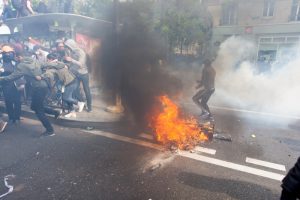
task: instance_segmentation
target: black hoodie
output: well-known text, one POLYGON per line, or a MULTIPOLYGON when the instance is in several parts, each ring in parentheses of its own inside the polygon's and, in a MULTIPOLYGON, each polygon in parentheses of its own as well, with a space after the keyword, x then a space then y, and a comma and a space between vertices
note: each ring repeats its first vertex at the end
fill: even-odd
POLYGON ((290 170, 286 177, 283 179, 282 183, 282 188, 286 191, 294 195, 298 198, 300 198, 300 157, 299 157, 297 162, 294 167, 290 170))

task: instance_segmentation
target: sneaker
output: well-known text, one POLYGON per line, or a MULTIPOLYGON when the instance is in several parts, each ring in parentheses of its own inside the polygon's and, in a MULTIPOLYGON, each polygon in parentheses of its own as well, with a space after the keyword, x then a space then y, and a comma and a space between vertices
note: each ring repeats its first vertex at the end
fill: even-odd
POLYGON ((1 120, 0 123, 0 133, 2 133, 5 129, 8 123, 4 121, 1 120))
POLYGON ((63 111, 61 110, 57 111, 57 113, 55 115, 55 119, 57 119, 62 115, 63 111))
POLYGON ((85 104, 84 102, 78 102, 78 112, 82 112, 85 104))
POLYGON ((92 109, 91 108, 87 108, 87 110, 86 111, 90 113, 91 111, 92 113, 92 109))
POLYGON ((209 120, 210 120, 209 115, 209 113, 202 113, 200 116, 200 120, 206 120, 204 121, 209 120))
POLYGON ((63 116, 66 118, 76 118, 76 113, 73 111, 69 113, 63 116))
POLYGON ((42 133, 40 137, 49 137, 47 136, 51 137, 56 135, 55 134, 54 131, 44 131, 46 132, 42 133))
POLYGON ((207 112, 202 112, 200 116, 200 117, 204 118, 209 117, 209 113, 207 112))

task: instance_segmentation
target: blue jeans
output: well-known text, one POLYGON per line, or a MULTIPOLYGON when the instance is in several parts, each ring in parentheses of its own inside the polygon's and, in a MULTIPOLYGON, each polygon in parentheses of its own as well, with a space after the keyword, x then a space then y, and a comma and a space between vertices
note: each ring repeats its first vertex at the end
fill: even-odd
POLYGON ((77 74, 76 76, 79 82, 77 86, 78 86, 76 90, 75 96, 79 101, 84 102, 84 99, 80 93, 80 83, 82 83, 83 87, 87 102, 87 106, 89 110, 90 109, 92 108, 92 99, 90 90, 89 81, 89 75, 88 73, 86 74, 77 74))
POLYGON ((77 100, 73 98, 73 94, 74 94, 77 88, 79 83, 78 82, 76 78, 75 80, 65 87, 65 90, 62 96, 62 98, 63 102, 64 102, 68 105, 68 109, 72 111, 73 110, 74 110, 73 104, 77 105, 78 104, 78 100, 77 100))

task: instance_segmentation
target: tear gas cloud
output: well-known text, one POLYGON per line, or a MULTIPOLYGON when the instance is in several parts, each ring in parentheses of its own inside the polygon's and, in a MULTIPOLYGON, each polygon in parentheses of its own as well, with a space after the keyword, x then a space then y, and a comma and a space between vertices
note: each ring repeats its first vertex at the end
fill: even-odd
POLYGON ((235 108, 239 108, 272 113, 289 115, 300 116, 300 107, 297 105, 300 98, 300 86, 299 81, 300 67, 300 45, 296 46, 290 53, 295 56, 286 63, 279 65, 273 65, 269 71, 263 73, 259 73, 257 65, 250 60, 254 60, 257 49, 254 42, 238 37, 231 37, 221 44, 217 57, 213 64, 217 72, 216 83, 216 92, 212 99, 212 104, 217 105, 226 105, 235 108))

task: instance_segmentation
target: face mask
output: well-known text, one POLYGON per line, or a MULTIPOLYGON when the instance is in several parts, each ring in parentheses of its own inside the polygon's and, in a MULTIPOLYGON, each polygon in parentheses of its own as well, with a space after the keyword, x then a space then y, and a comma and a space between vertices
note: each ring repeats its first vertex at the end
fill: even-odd
POLYGON ((6 53, 2 53, 2 58, 4 62, 9 62, 13 61, 15 56, 14 53, 15 52, 4 52, 6 53))

